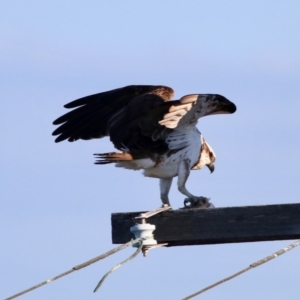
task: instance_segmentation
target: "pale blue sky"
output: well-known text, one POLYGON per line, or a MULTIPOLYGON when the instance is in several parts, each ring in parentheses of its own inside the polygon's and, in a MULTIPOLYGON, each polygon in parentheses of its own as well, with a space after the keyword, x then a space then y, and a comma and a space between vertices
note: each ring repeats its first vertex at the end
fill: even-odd
MULTIPOLYGON (((291 1, 142 1, 33 1, 28 2, 20 1, 0 3, 0 124, 2 128, 0 210, 1 257, 0 261, 1 299, 40 282, 114 247, 111 243, 110 216, 112 212, 127 212, 153 209, 160 206, 158 180, 145 178, 138 172, 117 169, 112 166, 94 166, 92 154, 114 150, 108 139, 55 144, 51 134, 54 129, 52 121, 65 112, 64 104, 83 96, 131 84, 161 84, 173 87, 177 97, 191 93, 220 93, 238 105, 235 115, 215 116, 201 119, 198 127, 217 154, 216 170, 211 176, 208 170, 194 171, 186 186, 196 194, 210 197, 217 207, 299 202, 300 96, 300 1, 291 1)), ((95 295, 92 290, 103 274, 135 250, 129 249, 20 298, 25 299, 179 299, 239 270, 290 243, 284 241, 167 248, 150 251, 148 258, 139 257, 113 274, 95 295)), ((296 299, 300 292, 298 281, 300 274, 299 248, 263 266, 253 270, 196 298, 207 300, 224 299, 296 299)), ((173 208, 181 208, 184 198, 173 185, 170 196, 173 208)))

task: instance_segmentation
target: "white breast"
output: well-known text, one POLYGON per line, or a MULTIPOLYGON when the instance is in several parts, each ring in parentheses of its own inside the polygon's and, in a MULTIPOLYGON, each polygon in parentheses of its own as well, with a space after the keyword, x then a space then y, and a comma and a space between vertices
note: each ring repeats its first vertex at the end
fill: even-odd
POLYGON ((174 177, 178 175, 178 170, 180 162, 187 159, 190 159, 190 163, 192 167, 198 160, 201 146, 200 132, 194 127, 192 128, 188 128, 189 131, 187 133, 186 129, 175 130, 168 136, 167 141, 169 149, 175 152, 169 156, 164 154, 161 161, 154 166, 148 167, 150 168, 145 168, 144 175, 148 177, 163 178, 169 178, 174 177), (179 149, 182 150, 175 151, 179 149))

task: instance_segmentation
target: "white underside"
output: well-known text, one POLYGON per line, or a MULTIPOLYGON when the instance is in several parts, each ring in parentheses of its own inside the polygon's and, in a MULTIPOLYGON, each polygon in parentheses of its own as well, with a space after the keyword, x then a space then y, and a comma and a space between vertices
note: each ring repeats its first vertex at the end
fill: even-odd
POLYGON ((134 160, 132 161, 120 162, 116 164, 116 167, 122 167, 128 169, 135 170, 139 170, 143 169, 145 177, 164 178, 172 178, 178 175, 178 171, 180 163, 184 160, 189 159, 191 160, 190 164, 193 165, 198 161, 201 145, 200 133, 195 126, 192 128, 187 128, 179 130, 174 130, 167 139, 168 146, 170 150, 174 150, 178 149, 183 148, 169 157, 166 155, 162 157, 161 161, 157 163, 149 158, 134 160))

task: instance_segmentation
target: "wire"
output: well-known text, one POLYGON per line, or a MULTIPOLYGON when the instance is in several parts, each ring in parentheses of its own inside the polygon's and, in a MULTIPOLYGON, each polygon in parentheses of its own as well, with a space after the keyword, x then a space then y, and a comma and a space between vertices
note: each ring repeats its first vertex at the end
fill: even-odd
MULTIPOLYGON (((113 267, 110 271, 105 274, 99 282, 94 290, 95 293, 98 290, 105 280, 109 275, 120 267, 134 258, 139 254, 143 246, 142 241, 151 237, 146 237, 142 238, 139 238, 128 242, 92 259, 78 265, 69 270, 54 277, 25 290, 14 295, 4 299, 5 300, 11 300, 34 290, 40 287, 72 273, 73 272, 79 270, 88 266, 96 262, 122 250, 134 244, 140 243, 138 249, 128 258, 122 262, 113 267)), ((300 245, 300 239, 284 248, 252 264, 248 267, 240 271, 217 282, 201 290, 182 299, 183 300, 188 300, 202 293, 236 277, 248 271, 269 261, 291 250, 300 245)))
POLYGON ((112 273, 120 267, 134 258, 141 252, 143 245, 143 243, 140 243, 140 245, 136 251, 128 258, 120 263, 116 265, 108 272, 104 275, 95 288, 93 292, 96 292, 101 286, 106 278, 112 273))
MULTIPOLYGON (((138 250, 142 247, 142 241, 148 238, 149 237, 143 237, 145 238, 140 238, 133 240, 130 241, 122 245, 112 249, 109 251, 92 259, 85 262, 76 266, 71 269, 52 278, 42 282, 25 290, 14 295, 4 299, 5 300, 11 300, 34 290, 38 288, 56 280, 70 274, 71 273, 86 267, 96 262, 120 251, 132 245, 137 243, 141 243, 138 250)), ((121 263, 118 267, 125 263, 127 261, 125 261, 121 263)), ((137 254, 135 256, 138 254, 137 251, 133 254, 137 254)), ((107 277, 109 274, 104 275, 107 277)), ((104 281, 102 278, 102 282, 104 281)))
POLYGON ((276 252, 256 262, 255 262, 248 267, 236 273, 217 282, 209 286, 208 286, 201 290, 182 299, 183 300, 187 300, 192 298, 206 291, 215 287, 240 275, 250 270, 267 262, 285 253, 290 250, 291 250, 300 245, 300 240, 299 240, 276 252))

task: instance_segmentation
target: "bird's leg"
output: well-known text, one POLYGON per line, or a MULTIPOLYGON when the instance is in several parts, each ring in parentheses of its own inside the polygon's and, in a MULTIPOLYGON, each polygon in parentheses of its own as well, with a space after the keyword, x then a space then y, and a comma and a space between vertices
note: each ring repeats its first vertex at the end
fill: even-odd
POLYGON ((204 197, 200 196, 198 197, 193 195, 186 189, 185 185, 190 173, 191 167, 191 165, 190 160, 184 160, 180 163, 178 173, 178 189, 180 192, 188 197, 184 201, 184 205, 187 207, 210 208, 215 206, 213 204, 209 202, 209 198, 204 197), (187 204, 190 203, 189 205, 187 204))
POLYGON ((167 205, 170 206, 170 204, 168 194, 172 183, 172 179, 174 178, 163 178, 161 179, 160 180, 160 195, 163 205, 167 205))

